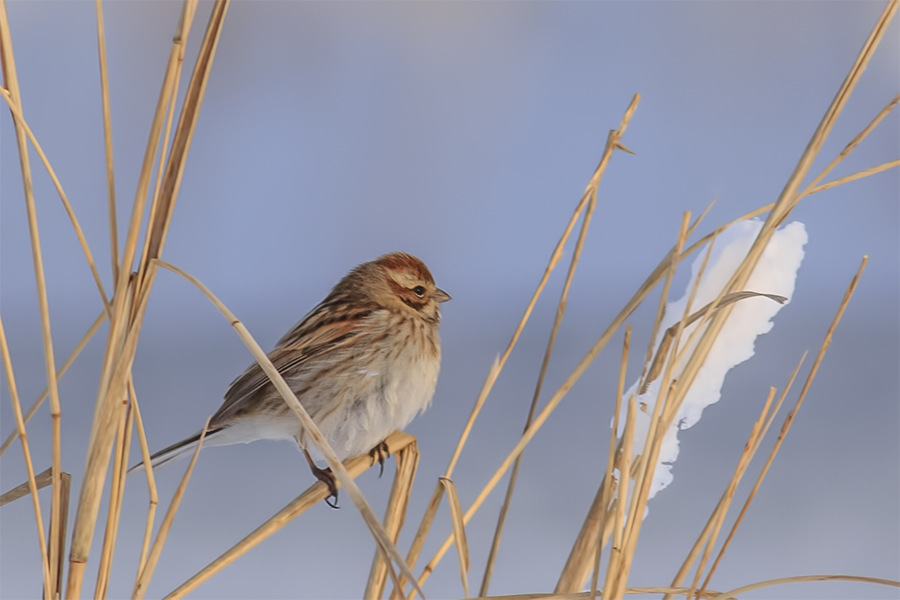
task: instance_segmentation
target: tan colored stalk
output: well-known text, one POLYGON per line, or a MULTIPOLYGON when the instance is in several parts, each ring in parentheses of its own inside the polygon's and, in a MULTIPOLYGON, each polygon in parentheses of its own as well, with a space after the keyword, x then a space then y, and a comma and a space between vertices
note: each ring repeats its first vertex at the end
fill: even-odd
MULTIPOLYGON (((131 277, 120 277, 117 282, 109 334, 88 446, 84 475, 74 526, 66 597, 73 600, 81 597, 81 588, 107 472, 115 430, 114 406, 124 396, 151 282, 145 287, 134 289, 135 280, 131 277), (138 299, 138 307, 132 308, 132 302, 138 299), (135 294, 126 293, 130 288, 135 294)), ((121 269, 130 271, 135 259, 141 221, 143 216, 151 171, 167 102, 173 85, 177 63, 183 61, 186 38, 197 7, 197 0, 186 0, 173 41, 156 111, 151 124, 151 130, 139 179, 121 263, 121 269)))
POLYGON ((60 590, 62 590, 65 559, 65 551, 67 534, 68 512, 70 502, 71 490, 71 474, 63 471, 60 475, 60 495, 61 501, 59 515, 60 523, 58 529, 59 540, 58 538, 59 551, 57 556, 56 573, 56 579, 53 583, 57 592, 56 598, 59 598, 60 590))
MULTIPOLYGON (((17 425, 18 435, 22 445, 25 464, 28 477, 28 484, 32 499, 38 536, 38 544, 40 548, 43 580, 44 586, 44 598, 51 598, 51 572, 47 547, 44 544, 44 529, 36 480, 24 422, 22 415, 11 359, 3 325, 0 317, 0 355, 2 359, 12 406, 17 425)), ((3 17, 5 20, 5 7, 0 0, 0 8, 3 12, 3 17)))
POLYGON ((885 171, 892 168, 900 166, 900 158, 862 171, 857 172, 815 187, 809 191, 809 194, 813 194, 854 181, 885 171))
MULTIPOLYGON (((640 94, 635 94, 622 119, 618 128, 609 132, 604 152, 598 165, 585 191, 590 197, 558 304, 556 314, 523 430, 527 430, 533 418, 542 389, 544 379, 554 347, 557 334, 566 310, 569 292, 597 202, 597 194, 600 183, 614 151, 621 146, 621 141, 640 100, 640 94)), ((483 597, 487 595, 496 557, 498 552, 507 513, 515 488, 523 456, 520 454, 515 461, 508 484, 506 493, 498 519, 479 594, 483 597)))
MULTIPOLYGON (((321 481, 315 483, 281 510, 234 546, 165 597, 168 600, 183 598, 206 581, 310 508, 328 497, 329 491, 321 481)), ((415 442, 415 437, 397 430, 384 441, 391 454, 396 454, 408 445, 415 442)), ((354 479, 373 466, 369 456, 360 456, 346 461, 345 469, 354 479)), ((336 484, 341 488, 342 484, 339 479, 336 484)))
MULTIPOLYGON (((30 494, 30 483, 27 478, 25 482, 3 493, 0 497, 0 506, 3 506, 30 494)), ((39 490, 49 485, 52 481, 52 468, 48 468, 35 476, 36 489, 39 490)))
POLYGON ((116 433, 115 448, 113 459, 113 469, 107 511, 107 518, 103 542, 101 547, 100 564, 98 569, 94 595, 94 600, 102 600, 105 596, 106 582, 109 576, 114 548, 114 532, 117 522, 116 515, 121 510, 119 490, 119 483, 123 469, 122 460, 122 449, 125 439, 125 430, 128 419, 127 412, 127 397, 120 403, 116 433))
POLYGON ((799 576, 775 579, 759 582, 741 587, 712 597, 715 600, 727 600, 743 593, 777 585, 782 585, 791 583, 795 583, 819 581, 842 581, 868 583, 893 587, 900 587, 900 582, 896 581, 871 577, 844 575, 811 575, 807 576, 799 576))
MULTIPOLYGON (((671 585, 676 586, 680 585, 686 575, 699 554, 711 530, 713 522, 712 516, 707 522, 682 564, 671 585)), ((763 428, 756 442, 753 452, 755 453, 779 411, 787 395, 791 390, 796 377, 808 353, 804 352, 791 374, 774 408, 768 416, 763 428)), ((714 510, 714 514, 726 501, 725 492, 714 510)), ((668 595, 664 600, 672 599, 668 595)), ((717 566, 714 564, 712 570, 717 566)))
POLYGON ((132 597, 136 600, 142 600, 146 593, 147 588, 154 571, 183 496, 208 430, 209 420, 208 418, 201 432, 190 462, 174 495, 155 539, 147 561, 132 592, 132 597))
POLYGON ((110 240, 110 252, 114 286, 119 277, 118 252, 118 230, 116 205, 113 150, 107 62, 104 21, 101 0, 96 0, 95 4, 97 20, 98 54, 100 76, 106 165, 110 240))
MULTIPOLYGON (((574 211, 549 259, 548 264, 504 352, 493 364, 473 407, 447 468, 443 476, 450 478, 475 421, 506 362, 517 342, 551 274, 563 256, 563 251, 578 219, 587 205, 591 195, 591 185, 589 184, 582 195, 574 211)), ((437 481, 431 498, 421 521, 407 557, 408 565, 415 567, 435 517, 443 495, 443 486, 437 481)), ((395 590, 390 600, 396 600, 398 596, 395 590)), ((405 579, 401 578, 401 584, 405 579)))
POLYGON ((867 126, 848 143, 845 147, 813 180, 801 193, 801 197, 814 193, 819 183, 863 141, 875 128, 900 102, 900 95, 897 95, 879 112, 867 126))
MULTIPOLYGON (((609 568, 614 574, 613 579, 607 578, 607 583, 604 587, 605 592, 614 598, 621 596, 626 585, 635 547, 642 524, 644 511, 656 465, 656 460, 666 429, 660 422, 659 416, 670 396, 675 383, 669 384, 674 360, 668 363, 665 375, 660 385, 660 390, 651 415, 641 458, 637 464, 638 471, 634 478, 634 487, 622 537, 622 543, 618 548, 620 558, 614 570, 611 562, 609 568)), ((651 337, 650 348, 652 348, 664 315, 672 279, 688 234, 688 225, 690 221, 690 214, 686 212, 683 216, 678 238, 672 254, 673 258, 665 280, 651 337)), ((680 325, 675 344, 676 349, 684 325, 680 325)), ((620 479, 627 480, 628 472, 620 471, 620 479)), ((628 498, 623 492, 619 497, 621 505, 628 498)), ((644 367, 645 372, 651 355, 649 352, 644 367)))
POLYGON ((610 597, 610 591, 616 587, 622 558, 623 536, 626 520, 625 507, 627 503, 632 465, 633 446, 635 418, 637 409, 634 395, 629 396, 626 416, 625 427, 622 438, 622 451, 617 458, 617 466, 619 473, 617 496, 613 524, 613 542, 608 563, 603 590, 606 596, 610 597))
POLYGON ((149 494, 149 505, 144 534, 135 581, 135 586, 145 566, 149 550, 155 516, 158 505, 158 494, 148 445, 132 377, 128 379, 128 393, 135 417, 135 421, 144 468, 147 479, 149 494))
MULTIPOLYGON (((471 600, 588 600, 590 597, 590 592, 582 592, 580 593, 568 593, 564 594, 550 593, 533 593, 493 596, 474 598, 471 600)), ((624 594, 659 594, 670 593, 684 595, 688 590, 685 588, 658 587, 630 587, 625 590, 624 594)), ((709 592, 707 596, 709 598, 719 595, 719 592, 709 592)), ((727 600, 735 600, 732 597, 727 600)))
POLYGON ((215 306, 229 322, 286 403, 298 418, 305 432, 312 441, 316 448, 325 458, 332 472, 353 501, 370 530, 378 546, 385 554, 387 559, 395 562, 407 578, 412 579, 413 575, 361 492, 330 446, 317 426, 274 365, 240 320, 204 285, 197 279, 172 264, 159 260, 154 260, 153 264, 163 267, 185 278, 201 291, 215 306))
MULTIPOLYGON (((88 330, 82 337, 57 373, 57 380, 61 379, 88 342, 106 319, 106 311, 103 310, 88 330)), ((43 401, 49 393, 49 389, 45 388, 41 395, 34 401, 24 417, 24 422, 27 424, 31 418, 40 407, 43 401)), ((11 432, 0 448, 0 456, 2 456, 18 435, 17 429, 11 432)))
POLYGON ((736 489, 752 459, 760 443, 765 432, 765 424, 769 417, 769 411, 776 393, 776 388, 770 387, 769 393, 758 418, 754 423, 735 470, 720 501, 711 515, 709 521, 712 525, 703 553, 699 561, 687 600, 691 599, 697 589, 700 577, 704 570, 719 534, 726 515, 734 496, 736 489))
MULTIPOLYGON (((13 118, 22 177, 41 326, 45 366, 51 406, 52 486, 52 496, 50 510, 50 548, 48 560, 51 583, 57 581, 57 568, 59 552, 59 525, 61 494, 61 436, 60 423, 61 415, 47 293, 31 169, 26 135, 21 119, 13 118)), ((12 114, 21 116, 21 97, 16 70, 5 0, 0 0, 0 54, 5 88, 8 93, 8 104, 12 114)), ((49 591, 50 597, 55 597, 57 590, 50 587, 49 591)))
MULTIPOLYGON (((616 483, 614 476, 615 461, 621 409, 621 401, 624 393, 631 336, 631 325, 627 324, 625 329, 622 354, 616 392, 614 413, 608 448, 607 466, 598 495, 600 499, 596 526, 590 528, 594 533, 595 540, 587 540, 588 545, 580 551, 587 555, 591 544, 595 547, 591 584, 591 600, 595 600, 598 590, 599 576, 603 544, 602 539, 607 520, 610 514, 609 509, 616 483)), ((566 565, 576 556, 577 540, 566 565)), ((589 514, 585 522, 590 523, 591 515, 589 514)))
POLYGON ((452 480, 445 478, 440 478, 440 482, 445 488, 448 498, 448 504, 450 512, 453 532, 456 543, 461 581, 463 586, 465 598, 470 598, 468 582, 468 572, 470 565, 469 553, 466 532, 462 517, 462 512, 455 485, 452 480))
MULTIPOLYGON (((397 469, 385 513, 384 522, 385 528, 392 540, 396 544, 406 517, 409 500, 419 460, 419 454, 416 442, 414 440, 394 454, 397 464, 397 469)), ((388 572, 387 566, 380 551, 376 550, 363 596, 364 600, 377 600, 382 598, 388 572)))
POLYGON ((112 563, 114 555, 128 466, 128 459, 130 452, 134 420, 134 412, 127 396, 122 403, 120 425, 117 435, 112 477, 107 526, 101 553, 101 564, 98 570, 97 584, 95 590, 95 598, 99 600, 107 597, 107 592, 112 563))
POLYGON ((80 245, 86 257, 87 261, 105 308, 109 309, 109 301, 107 297, 97 268, 80 224, 57 176, 42 148, 22 115, 21 108, 16 102, 10 92, 0 87, 0 96, 6 101, 15 122, 21 126, 25 137, 29 139, 47 171, 54 185, 66 211, 80 245))
POLYGON ((705 587, 719 563, 723 554, 727 549, 734 535, 764 479, 780 448, 802 404, 828 348, 831 343, 833 334, 856 288, 867 263, 868 256, 864 256, 860 266, 847 289, 836 314, 828 330, 798 398, 796 405, 786 416, 783 426, 766 462, 733 525, 701 589, 705 587))

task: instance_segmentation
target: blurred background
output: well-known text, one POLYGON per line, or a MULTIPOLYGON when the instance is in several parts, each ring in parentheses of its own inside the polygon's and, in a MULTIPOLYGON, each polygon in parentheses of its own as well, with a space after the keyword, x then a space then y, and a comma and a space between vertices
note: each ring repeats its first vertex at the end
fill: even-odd
MULTIPOLYGON (((236 2, 229 11, 163 256, 207 283, 267 349, 353 266, 395 249, 421 256, 453 301, 443 306, 444 362, 433 407, 409 426, 423 454, 400 549, 405 553, 438 476, 442 474, 494 356, 503 351, 604 148, 635 91, 642 100, 623 141, 636 155, 616 154, 608 168, 545 386, 546 401, 671 246, 684 210, 696 215, 718 197, 701 233, 776 199, 881 11, 883 2, 677 3, 414 3, 236 2)), ((728 375, 722 397, 682 439, 673 483, 651 502, 629 584, 667 586, 725 487, 770 385, 781 389, 804 349, 815 352, 864 253, 870 263, 796 423, 710 586, 723 591, 761 579, 835 572, 900 579, 900 251, 897 169, 804 199, 791 218, 804 222, 810 237, 794 297, 757 344, 757 355, 728 375)), ((26 118, 53 164, 85 230, 107 290, 111 289, 104 149, 93 2, 7 2, 26 118)), ((622 337, 619 332, 527 448, 490 593, 551 592, 599 482, 605 460, 622 337)), ((251 358, 228 325, 196 289, 164 272, 154 287, 133 371, 151 446, 157 450, 198 430, 251 358)), ((150 587, 149 597, 163 597, 314 482, 300 454, 288 443, 264 442, 203 451, 150 587)), ((370 534, 347 498, 341 511, 319 505, 195 591, 195 598, 353 598, 362 594, 373 551, 370 534)), ((180 3, 108 2, 105 6, 120 235, 124 233, 180 3)), ((46 386, 19 165, 9 112, 0 113, 0 301, 20 395, 27 406, 46 386)), ((564 277, 565 265, 556 272, 475 427, 454 476, 465 509, 520 436, 564 277)), ((61 364, 102 308, 86 263, 50 180, 32 153, 57 364, 61 364)), ((900 89, 900 28, 895 20, 812 171, 815 175, 900 89)), ((61 382, 63 462, 79 487, 106 332, 104 326, 61 382)), ((31 505, 25 498, 0 509, 0 597, 39 597, 40 561, 31 505)), ((130 595, 148 501, 145 479, 135 476, 127 487, 109 597, 130 595)), ((898 158, 900 120, 896 110, 828 179, 898 158)), ((747 598, 897 598, 897 589, 837 582, 759 590, 747 598)), ((478 589, 506 480, 468 526, 472 588, 478 589)), ((424 587, 432 598, 462 597, 455 554, 450 552, 424 587)), ((635 331, 629 383, 639 374, 658 295, 631 318, 635 331)), ((28 428, 36 471, 50 465, 50 418, 46 404, 28 428)), ((380 480, 370 471, 358 483, 380 515, 390 488, 393 463, 380 480)), ((0 462, 2 492, 26 480, 19 443, 0 462)), ((187 463, 159 471, 160 519, 187 463)), ((431 557, 451 529, 444 503, 417 570, 431 557)), ((203 3, 188 42, 186 76, 196 54, 211 5, 203 3)), ((4 381, 0 409, 3 437, 15 428, 4 381)), ((751 468, 737 495, 742 501, 762 465, 751 468)), ((97 562, 91 561, 84 593, 93 587, 97 562)), ((679 296, 688 276, 681 273, 673 289, 679 296)))

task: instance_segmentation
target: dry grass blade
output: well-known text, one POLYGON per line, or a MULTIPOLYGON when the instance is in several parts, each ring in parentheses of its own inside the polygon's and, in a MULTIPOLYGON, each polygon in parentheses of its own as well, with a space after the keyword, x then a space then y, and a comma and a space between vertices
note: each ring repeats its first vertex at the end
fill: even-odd
POLYGON ((862 171, 857 172, 852 174, 815 187, 807 193, 811 194, 817 193, 823 191, 854 181, 900 166, 900 158, 862 171))
POLYGON ((114 286, 119 276, 118 253, 118 232, 116 206, 113 151, 107 63, 106 58, 105 30, 101 0, 96 0, 97 29, 98 45, 98 58, 99 62, 103 119, 107 180, 110 241, 113 280, 114 286))
MULTIPOLYGON (((742 291, 728 294, 722 298, 720 302, 711 302, 688 317, 674 324, 667 329, 660 343, 644 382, 640 389, 638 394, 645 394, 651 384, 661 373, 665 358, 668 354, 672 343, 679 328, 686 328, 709 313, 719 309, 729 304, 753 297, 766 297, 780 304, 784 304, 788 298, 779 295, 747 291, 742 291)), ((701 282, 701 277, 697 277, 697 283, 701 282)))
POLYGON ((468 573, 470 566, 470 562, 467 539, 465 532, 465 525, 463 522, 462 512, 454 482, 448 478, 443 477, 438 480, 444 487, 448 495, 448 502, 459 561, 460 575, 464 591, 465 598, 469 598, 468 573))
MULTIPOLYGON (((397 464, 397 469, 385 513, 384 522, 385 529, 391 537, 392 541, 396 543, 405 520, 410 496, 419 460, 419 454, 416 442, 412 441, 406 446, 394 454, 397 464)), ((380 551, 376 550, 363 596, 364 600, 376 600, 382 597, 388 572, 387 566, 380 551)))
POLYGON ((135 586, 144 568, 149 551, 154 521, 158 503, 158 494, 151 459, 136 392, 134 388, 133 380, 129 377, 128 388, 130 402, 133 408, 141 453, 142 461, 145 466, 144 471, 147 478, 149 493, 149 505, 144 534, 135 581, 135 586))
POLYGON ((105 535, 101 551, 101 558, 95 590, 95 599, 100 600, 106 597, 118 530, 127 471, 128 458, 131 445, 131 435, 133 430, 134 414, 126 396, 122 403, 116 441, 116 450, 113 461, 113 470, 105 535))
POLYGON ((7 103, 17 125, 21 127, 25 135, 29 139, 47 171, 54 185, 66 211, 79 242, 86 257, 87 261, 105 308, 109 310, 109 301, 107 297, 97 268, 80 224, 57 176, 42 148, 22 115, 20 106, 16 104, 11 94, 7 90, 0 88, 0 94, 7 103))
MULTIPOLYGON (((727 549, 774 460, 802 404, 827 350, 830 345, 833 334, 856 288, 867 263, 868 257, 864 256, 861 264, 847 289, 836 314, 828 330, 798 398, 796 405, 787 415, 778 437, 758 477, 734 523, 723 545, 703 586, 705 586, 727 549)), ((784 398, 784 393, 776 408, 780 406, 784 398)), ((797 370, 791 376, 792 383, 797 370)), ((771 418, 766 425, 767 430, 771 422, 771 418)))
MULTIPOLYGON (((172 600, 184 597, 226 567, 310 508, 325 499, 330 493, 322 482, 316 482, 272 517, 230 549, 165 597, 172 600)), ((409 445, 415 443, 415 437, 403 432, 397 431, 390 435, 385 442, 391 454, 396 454, 409 445)), ((368 456, 360 456, 347 461, 345 467, 350 476, 355 478, 373 466, 368 456)))
MULTIPOLYGON (((12 364, 2 319, 0 319, 0 354, 2 359, 12 406, 16 421, 20 441, 22 445, 25 464, 28 477, 28 485, 32 499, 38 536, 38 543, 41 551, 42 571, 45 594, 45 598, 49 597, 52 589, 48 551, 44 544, 44 529, 36 479, 34 472, 24 421, 22 415, 12 364)), ((5 7, 0 0, 0 9, 5 20, 5 7)))
MULTIPOLYGON (((56 580, 52 582, 57 590, 62 590, 65 558, 65 550, 67 533, 68 515, 71 493, 71 474, 63 471, 60 475, 60 496, 61 498, 59 516, 60 522, 58 529, 57 528, 59 537, 57 542, 59 549, 56 566, 56 580)), ((57 599, 60 593, 57 593, 57 599)))
MULTIPOLYGON (((100 500, 104 486, 115 432, 115 407, 127 394, 127 383, 152 284, 152 277, 144 282, 144 272, 140 271, 133 277, 118 277, 109 334, 91 430, 83 480, 74 527, 67 592, 67 598, 80 598, 85 568, 92 542, 100 500)), ((172 44, 157 106, 150 128, 150 134, 139 178, 121 262, 121 270, 130 270, 136 256, 140 227, 144 213, 147 193, 162 124, 180 66, 183 61, 186 41, 197 7, 196 0, 187 0, 184 5, 172 44)), ((210 60, 210 55, 201 53, 194 71, 209 67, 201 62, 210 60)), ((203 86, 205 78, 192 79, 191 86, 203 86)), ((209 46, 210 29, 201 47, 209 46)), ((188 96, 198 92, 189 88, 188 96)), ((189 132, 192 126, 186 125, 184 130, 189 132)), ((192 111, 191 118, 196 118, 196 111, 192 111)))
MULTIPOLYGON (((692 547, 672 581, 671 586, 679 586, 686 576, 691 566, 697 558, 712 528, 713 520, 711 516, 692 547)), ((802 365, 808 353, 804 352, 791 374, 774 408, 769 414, 762 429, 759 434, 752 452, 755 453, 779 411, 787 395, 790 391, 802 365)), ((722 555, 727 547, 729 539, 727 540, 720 552, 698 594, 702 594, 703 590, 707 588, 711 575, 715 570, 722 555)), ((727 489, 714 510, 714 515, 726 501, 727 489)), ((668 595, 664 600, 668 600, 672 597, 668 595)))
POLYGON ((818 184, 863 141, 875 128, 900 102, 900 95, 897 95, 886 105, 864 129, 852 139, 838 155, 816 177, 805 189, 801 194, 801 197, 814 193, 818 191, 818 184))
MULTIPOLYGON (((598 189, 613 153, 616 149, 635 154, 621 145, 620 141, 639 103, 640 95, 636 93, 627 109, 618 129, 609 132, 605 149, 600 161, 588 184, 589 200, 558 304, 556 314, 527 416, 523 431, 528 429, 536 409, 537 402, 541 393, 544 379, 553 351, 557 334, 566 310, 569 292, 596 205, 598 189)), ((523 455, 519 455, 515 461, 509 480, 506 493, 498 519, 479 594, 483 596, 487 595, 495 561, 497 555, 508 510, 514 492, 523 455)))
MULTIPOLYGON (((88 342, 106 319, 106 311, 103 310, 88 330, 82 337, 67 359, 57 372, 57 380, 61 379, 73 363, 88 342)), ((45 388, 41 395, 34 401, 24 417, 24 422, 27 424, 31 418, 40 407, 43 401, 49 393, 49 389, 45 388)), ((0 448, 0 456, 2 456, 18 435, 18 430, 14 430, 9 435, 0 448)))
POLYGON ((297 417, 318 451, 324 456, 332 472, 353 501, 370 530, 378 545, 385 553, 389 560, 393 560, 411 581, 413 576, 406 563, 385 531, 382 525, 357 486, 337 457, 312 419, 266 354, 240 321, 235 316, 216 296, 197 279, 175 266, 163 261, 156 260, 152 263, 167 269, 185 278, 199 289, 228 320, 246 346, 251 352, 276 389, 297 417))
MULTIPOLYGON (((451 477, 456 464, 473 426, 494 384, 518 340, 551 274, 555 269, 562 257, 564 248, 578 219, 585 208, 595 189, 595 181, 599 182, 601 162, 587 186, 549 259, 548 264, 504 352, 493 365, 478 396, 443 477, 451 477)), ((407 560, 411 567, 415 565, 432 525, 440 503, 443 489, 442 485, 438 481, 410 549, 407 560)), ((630 120, 640 96, 636 95, 623 118, 624 126, 620 125, 619 132, 624 132, 625 128, 630 120)), ((392 600, 398 596, 393 593, 392 600)))
POLYGON ((725 491, 715 509, 711 515, 705 530, 710 531, 705 549, 697 567, 691 586, 691 593, 687 595, 688 600, 693 596, 699 582, 700 577, 708 561, 737 488, 758 447, 765 432, 765 424, 768 420, 769 411, 776 393, 776 388, 772 387, 757 420, 755 421, 731 479, 728 483, 725 491))
POLYGON ((629 323, 625 331, 619 377, 617 383, 615 408, 608 449, 607 467, 600 492, 602 512, 595 528, 591 529, 596 540, 592 540, 595 549, 595 553, 591 584, 591 600, 595 600, 598 590, 599 576, 603 544, 603 532, 606 527, 606 522, 610 514, 608 510, 615 490, 614 468, 621 409, 621 401, 624 393, 631 336, 631 327, 629 323))
MULTIPOLYGON (((536 593, 494 596, 475 598, 471 600, 588 600, 592 597, 590 592, 582 592, 578 593, 536 593)), ((684 595, 689 591, 687 588, 669 587, 660 587, 629 587, 624 590, 624 595, 639 594, 664 594, 668 593, 680 595, 684 595)), ((709 598, 721 595, 720 593, 711 591, 704 597, 709 598)), ((733 597, 727 600, 735 600, 733 597)))
MULTIPOLYGON (((28 151, 27 136, 21 115, 22 106, 5 0, 0 0, 0 63, 2 67, 5 89, 3 93, 13 115, 23 186, 41 326, 44 360, 51 407, 52 495, 50 510, 50 542, 49 562, 51 583, 57 581, 57 568, 59 552, 59 524, 61 496, 61 454, 60 407, 47 292, 30 162, 28 151)), ((44 591, 54 597, 57 591, 54 587, 44 591)))
POLYGON ((189 464, 175 493, 158 532, 146 564, 142 570, 132 593, 133 598, 140 600, 145 596, 147 587, 154 571, 183 496, 205 438, 209 423, 208 418, 203 428, 189 464))
MULTIPOLYGON (((31 482, 27 480, 21 484, 0 495, 0 506, 3 506, 29 494, 31 482)), ((36 490, 40 490, 49 485, 52 481, 52 468, 48 468, 35 476, 36 490)))
POLYGON ((594 563, 591 591, 597 589, 600 555, 604 542, 602 532, 608 528, 609 506, 615 490, 615 482, 613 475, 617 453, 617 443, 621 414, 621 406, 624 389, 628 355, 630 351, 631 339, 631 327, 629 323, 625 330, 619 376, 617 384, 615 407, 609 445, 606 470, 603 479, 570 552, 555 589, 555 594, 573 593, 581 589, 591 569, 591 556, 594 563))
POLYGON ((900 587, 900 582, 896 581, 870 577, 843 575, 811 575, 807 576, 799 576, 775 579, 759 582, 738 588, 718 595, 712 596, 712 600, 727 600, 742 593, 773 586, 794 583, 821 581, 842 581, 868 583, 887 586, 900 587))

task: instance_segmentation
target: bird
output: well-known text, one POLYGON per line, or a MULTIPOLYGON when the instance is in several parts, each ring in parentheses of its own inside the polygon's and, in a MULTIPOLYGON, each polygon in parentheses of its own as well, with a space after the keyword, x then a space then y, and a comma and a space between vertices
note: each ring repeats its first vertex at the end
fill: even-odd
MULTIPOLYGON (((318 427, 341 461, 368 453, 382 465, 388 450, 383 440, 394 431, 404 429, 415 416, 431 406, 441 366, 440 305, 452 297, 437 286, 426 264, 413 255, 396 251, 352 268, 324 299, 284 335, 267 355, 318 427)), ((262 439, 293 439, 302 451, 315 477, 327 485, 330 494, 326 502, 336 509, 338 494, 333 472, 318 467, 312 455, 322 459, 296 417, 258 364, 254 362, 229 385, 219 410, 210 418, 203 447, 247 443, 262 439)), ((150 456, 154 469, 193 452, 201 436, 200 431, 150 456)), ((130 469, 129 473, 143 469, 143 461, 130 469)))

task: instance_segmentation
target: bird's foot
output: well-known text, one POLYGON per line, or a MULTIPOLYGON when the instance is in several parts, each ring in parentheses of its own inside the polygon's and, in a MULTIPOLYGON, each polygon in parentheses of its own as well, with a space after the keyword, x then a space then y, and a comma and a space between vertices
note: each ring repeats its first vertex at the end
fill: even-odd
POLYGON ((374 466, 376 459, 380 466, 379 479, 383 474, 385 460, 390 457, 390 451, 385 441, 382 441, 371 450, 369 454, 372 460, 371 466, 374 466))
POLYGON ((335 475, 330 468, 322 469, 315 465, 315 464, 305 448, 303 451, 312 472, 316 478, 327 486, 330 493, 325 499, 326 504, 335 509, 340 508, 337 504, 338 498, 338 492, 335 475), (332 497, 334 501, 329 501, 332 497))

